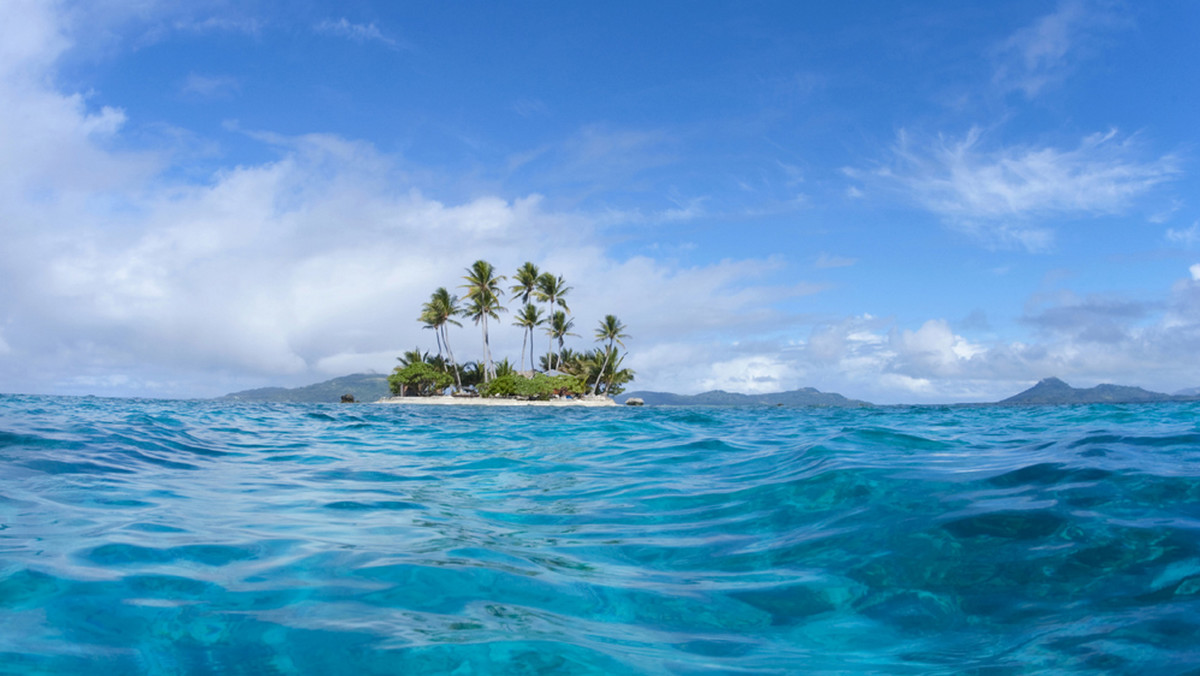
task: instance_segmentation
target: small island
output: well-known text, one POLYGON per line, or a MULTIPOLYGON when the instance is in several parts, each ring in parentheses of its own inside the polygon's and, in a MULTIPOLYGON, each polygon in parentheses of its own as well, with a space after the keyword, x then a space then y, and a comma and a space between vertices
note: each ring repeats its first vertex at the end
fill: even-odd
POLYGON ((429 405, 510 406, 555 407, 610 407, 619 405, 613 399, 606 396, 585 396, 577 398, 553 397, 544 400, 536 399, 524 399, 512 397, 464 397, 449 395, 436 395, 421 397, 389 397, 381 399, 376 402, 382 404, 429 405))
POLYGON ((498 362, 493 360, 489 341, 489 320, 499 321, 504 306, 503 275, 497 275, 494 266, 480 259, 467 268, 460 287, 466 291, 463 300, 443 287, 436 289, 421 309, 418 320, 435 334, 436 352, 432 354, 417 348, 399 357, 400 364, 387 379, 391 395, 379 403, 462 405, 614 406, 614 399, 634 377, 634 371, 623 367, 623 352, 626 326, 612 313, 600 320, 593 336, 600 346, 579 352, 566 347, 566 337, 578 337, 566 298, 571 289, 562 276, 540 271, 531 261, 521 265, 512 278, 511 299, 521 305, 512 325, 523 330, 522 350, 516 367, 506 358, 498 362), (448 326, 463 326, 458 317, 470 318, 481 329, 482 360, 458 363, 450 346, 448 326), (540 327, 547 337, 546 352, 539 357, 535 354, 535 335, 540 327))

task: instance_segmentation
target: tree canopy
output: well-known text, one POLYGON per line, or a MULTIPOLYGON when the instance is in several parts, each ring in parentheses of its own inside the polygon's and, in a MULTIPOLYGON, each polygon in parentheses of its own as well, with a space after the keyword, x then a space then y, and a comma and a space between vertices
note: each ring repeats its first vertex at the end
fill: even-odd
POLYGON ((499 314, 506 311, 503 283, 506 279, 487 261, 479 259, 465 269, 460 287, 465 291, 462 299, 440 286, 421 307, 418 320, 435 334, 435 354, 418 349, 404 353, 389 381, 393 393, 426 396, 439 393, 454 385, 456 390, 475 388, 481 395, 540 399, 556 395, 617 394, 634 378, 633 370, 621 368, 625 355, 616 348, 625 348, 626 326, 614 315, 608 314, 600 321, 594 337, 603 347, 577 353, 566 345, 567 337, 578 337, 566 296, 573 290, 561 275, 540 270, 533 262, 526 262, 511 276, 510 297, 521 308, 514 313, 513 326, 522 329, 522 346, 516 369, 506 358, 497 364, 491 352, 489 320, 499 320, 499 314), (450 346, 448 327, 462 327, 459 317, 469 318, 480 328, 482 360, 458 363, 450 346), (546 354, 535 360, 533 335, 541 327, 549 339, 546 354), (529 371, 524 371, 527 346, 529 354, 529 371), (561 372, 553 377, 545 373, 554 370, 561 372))

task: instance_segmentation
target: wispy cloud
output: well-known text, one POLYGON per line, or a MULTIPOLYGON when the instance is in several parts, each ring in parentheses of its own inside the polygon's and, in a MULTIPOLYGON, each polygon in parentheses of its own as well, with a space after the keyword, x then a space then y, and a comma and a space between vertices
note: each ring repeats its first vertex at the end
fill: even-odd
POLYGON ((1102 343, 1117 343, 1128 340, 1136 328, 1136 324, 1160 308, 1152 304, 1123 298, 1093 295, 1081 298, 1072 293, 1061 293, 1056 295, 1053 304, 1041 308, 1035 299, 1022 321, 1050 336, 1068 337, 1076 341, 1102 343))
POLYGON ((857 263, 857 259, 842 256, 832 255, 826 252, 822 252, 813 265, 818 269, 829 269, 847 267, 853 266, 857 263))
POLYGON ((1171 243, 1177 245, 1187 248, 1191 248, 1200 242, 1200 221, 1196 221, 1188 229, 1168 229, 1165 234, 1166 240, 1171 243))
POLYGON ((582 199, 594 194, 611 190, 646 191, 649 185, 645 181, 648 173, 676 161, 675 140, 663 131, 613 128, 603 125, 585 125, 575 133, 559 142, 509 156, 508 168, 528 178, 544 192, 573 192, 582 199))
POLYGON ((343 17, 337 20, 327 19, 315 25, 314 30, 318 33, 345 38, 360 43, 377 42, 393 49, 400 49, 402 46, 400 42, 384 34, 373 22, 365 24, 354 23, 343 17))
POLYGON ((549 116, 549 109, 545 102, 540 99, 532 98, 521 98, 516 100, 510 105, 510 109, 519 116, 526 118, 539 118, 549 116))
POLYGON ((176 30, 204 33, 211 32, 227 32, 242 33, 250 35, 256 35, 261 32, 263 25, 261 21, 255 18, 230 16, 211 16, 203 18, 193 18, 176 21, 172 26, 176 30))
POLYGON ((1096 36, 1121 24, 1114 14, 1105 7, 1082 0, 1064 0, 1055 11, 1016 32, 1000 44, 995 51, 996 66, 992 81, 1003 92, 1018 91, 1032 99, 1045 89, 1063 81, 1072 73, 1078 62, 1090 56, 1095 50, 1096 36))
POLYGON ((1121 137, 1116 130, 1086 136, 1074 147, 1021 145, 987 148, 982 131, 974 127, 961 140, 940 136, 931 141, 921 141, 902 131, 893 147, 891 162, 873 172, 847 171, 851 177, 880 179, 902 188, 921 205, 956 226, 997 244, 1016 244, 1032 250, 1048 247, 1053 235, 1040 220, 1052 216, 1111 214, 1125 211, 1152 188, 1175 177, 1179 172, 1177 159, 1172 155, 1144 159, 1134 137, 1121 137))
POLYGON ((180 87, 180 92, 186 96, 205 99, 226 98, 236 93, 240 86, 239 81, 235 78, 227 76, 207 76, 194 73, 190 73, 180 87))

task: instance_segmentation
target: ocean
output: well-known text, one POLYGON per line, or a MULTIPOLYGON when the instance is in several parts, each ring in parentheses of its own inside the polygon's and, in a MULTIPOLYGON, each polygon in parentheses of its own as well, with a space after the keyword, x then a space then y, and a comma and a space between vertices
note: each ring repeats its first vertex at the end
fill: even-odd
POLYGON ((555 409, 253 404, 0 395, 0 674, 845 674, 1200 673, 1200 403, 1055 407, 675 408, 555 409))

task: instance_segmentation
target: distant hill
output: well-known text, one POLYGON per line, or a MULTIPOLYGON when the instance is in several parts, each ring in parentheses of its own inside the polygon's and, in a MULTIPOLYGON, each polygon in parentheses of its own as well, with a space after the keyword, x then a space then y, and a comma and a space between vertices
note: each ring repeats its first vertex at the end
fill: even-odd
POLYGON ((1133 403, 1167 401, 1188 400, 1195 397, 1177 396, 1154 392, 1137 387, 1103 384, 1084 389, 1072 387, 1060 379, 1051 377, 1041 381, 1029 389, 999 402, 1001 404, 1076 404, 1099 403, 1133 403))
POLYGON ((749 394, 733 393, 717 390, 694 395, 683 395, 664 392, 642 391, 629 392, 615 397, 617 403, 623 403, 630 398, 641 398, 646 405, 671 406, 718 406, 763 405, 849 407, 873 406, 868 402, 849 399, 837 393, 823 393, 813 388, 805 388, 797 390, 767 394, 749 394))
POLYGON ((390 395, 387 376, 379 374, 353 374, 306 386, 294 388, 270 387, 249 390, 228 394, 218 398, 218 400, 229 401, 291 403, 339 403, 343 394, 352 394, 359 402, 373 402, 390 395))

